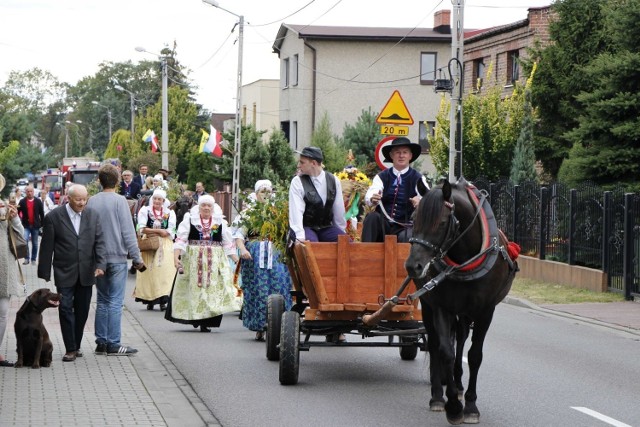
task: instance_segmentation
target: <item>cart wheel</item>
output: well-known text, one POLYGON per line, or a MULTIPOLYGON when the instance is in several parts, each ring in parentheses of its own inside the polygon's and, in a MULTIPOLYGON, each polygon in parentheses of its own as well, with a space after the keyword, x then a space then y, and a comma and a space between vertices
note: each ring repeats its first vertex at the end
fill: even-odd
POLYGON ((400 337, 400 342, 404 343, 409 342, 413 343, 413 346, 405 346, 399 347, 400 356, 402 360, 413 360, 417 357, 418 351, 418 345, 415 339, 408 338, 404 337, 400 337))
POLYGON ((279 350, 280 354, 279 378, 281 385, 294 385, 298 383, 299 364, 300 321, 298 312, 288 311, 283 314, 282 319, 281 341, 279 350))
POLYGON ((268 360, 275 361, 279 360, 279 353, 278 346, 280 343, 281 321, 282 315, 284 312, 284 297, 278 294, 268 295, 267 306, 267 317, 266 346, 266 356, 268 360))

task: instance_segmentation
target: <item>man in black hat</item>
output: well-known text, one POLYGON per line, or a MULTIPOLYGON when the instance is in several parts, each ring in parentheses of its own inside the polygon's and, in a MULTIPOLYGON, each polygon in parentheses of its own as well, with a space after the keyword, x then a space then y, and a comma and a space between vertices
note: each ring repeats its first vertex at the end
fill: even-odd
POLYGON ((336 242, 338 235, 345 234, 346 222, 344 217, 345 213, 340 180, 331 174, 324 171, 322 166, 323 156, 321 149, 317 147, 306 147, 299 152, 300 156, 298 164, 300 174, 292 179, 289 192, 289 223, 298 240, 303 241, 307 240, 317 242, 336 242))
POLYGON ((394 139, 390 144, 383 147, 382 151, 385 161, 392 162, 394 166, 381 172, 373 178, 373 182, 365 196, 365 203, 369 206, 376 206, 375 211, 368 213, 364 219, 361 238, 361 242, 384 242, 384 235, 393 234, 398 235, 398 242, 407 242, 412 235, 412 224, 411 217, 421 198, 417 191, 417 184, 420 179, 428 189, 428 186, 422 175, 409 165, 418 158, 421 152, 421 148, 419 144, 412 143, 408 138, 400 137, 394 139))

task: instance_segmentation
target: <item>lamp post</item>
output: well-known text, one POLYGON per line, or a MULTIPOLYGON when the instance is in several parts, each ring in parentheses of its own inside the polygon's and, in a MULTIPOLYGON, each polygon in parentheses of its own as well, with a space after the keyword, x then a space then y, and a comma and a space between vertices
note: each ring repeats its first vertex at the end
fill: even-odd
POLYGON ((67 120, 65 120, 64 123, 56 122, 56 125, 63 127, 64 127, 65 133, 65 145, 64 158, 68 157, 68 150, 69 136, 69 132, 68 125, 72 124, 76 124, 79 128, 79 126, 76 123, 82 123, 82 121, 80 120, 76 120, 75 123, 67 120))
POLYGON ((135 124, 134 125, 135 117, 135 97, 134 93, 126 89, 119 85, 115 85, 114 88, 117 90, 128 93, 130 97, 131 122, 131 139, 132 143, 134 142, 135 124))
POLYGON ((240 118, 241 98, 242 76, 243 42, 244 20, 244 15, 239 15, 220 6, 216 0, 203 0, 203 2, 222 10, 237 17, 239 30, 238 37, 238 57, 237 80, 236 109, 235 117, 234 160, 232 186, 232 199, 234 207, 237 211, 238 205, 238 198, 240 193, 239 188, 240 161, 241 157, 241 127, 240 118))
POLYGON ((136 47, 135 50, 139 52, 144 52, 156 55, 160 58, 162 69, 162 139, 161 143, 162 161, 162 167, 168 170, 169 166, 168 163, 168 79, 167 60, 167 56, 151 52, 142 47, 136 47))
POLYGON ((92 104, 99 106, 106 109, 107 110, 108 120, 108 124, 109 142, 111 141, 112 137, 112 117, 111 110, 106 106, 101 104, 97 101, 92 101, 92 104))

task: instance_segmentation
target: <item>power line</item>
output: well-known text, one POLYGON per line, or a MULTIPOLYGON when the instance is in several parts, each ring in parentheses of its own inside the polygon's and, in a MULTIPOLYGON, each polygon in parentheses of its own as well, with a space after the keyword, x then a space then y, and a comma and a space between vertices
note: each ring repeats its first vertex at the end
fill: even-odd
POLYGON ((292 13, 282 18, 268 23, 260 24, 247 24, 248 26, 253 27, 259 27, 266 26, 283 21, 288 18, 294 15, 303 10, 313 3, 315 2, 315 0, 311 0, 311 1, 299 9, 292 13))

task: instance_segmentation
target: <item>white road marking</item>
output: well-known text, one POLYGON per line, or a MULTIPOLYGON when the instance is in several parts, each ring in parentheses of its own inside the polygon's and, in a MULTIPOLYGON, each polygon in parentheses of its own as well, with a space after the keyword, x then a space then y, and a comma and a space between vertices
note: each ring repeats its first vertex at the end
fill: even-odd
POLYGON ((573 409, 593 417, 606 423, 616 427, 631 427, 631 426, 622 422, 616 420, 600 413, 584 407, 570 407, 573 409))

